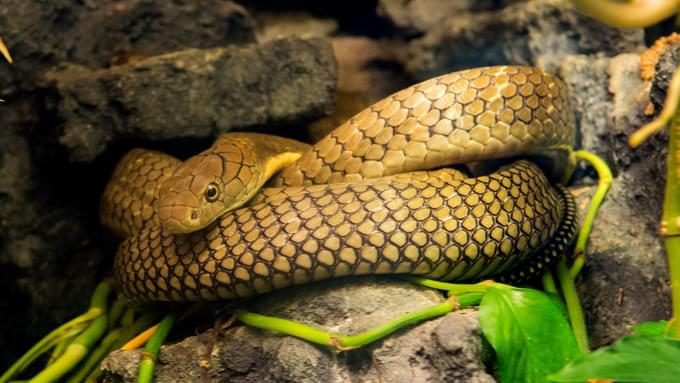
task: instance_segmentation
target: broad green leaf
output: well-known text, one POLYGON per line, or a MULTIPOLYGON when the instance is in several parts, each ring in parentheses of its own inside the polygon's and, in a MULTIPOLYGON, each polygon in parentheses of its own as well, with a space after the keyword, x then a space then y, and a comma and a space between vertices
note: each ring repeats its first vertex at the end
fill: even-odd
POLYGON ((645 322, 632 326, 631 327, 635 335, 642 335, 657 336, 662 337, 667 335, 668 325, 668 321, 662 320, 661 321, 651 322, 645 322))
POLYGON ((613 345, 596 351, 566 366, 561 371, 549 377, 552 382, 583 382, 589 379, 610 379, 619 382, 660 383, 680 382, 680 340, 655 336, 641 335, 626 336, 613 345))
POLYGON ((565 364, 578 358, 580 354, 575 338, 559 304, 546 293, 530 289, 490 288, 480 303, 480 325, 485 336, 496 352, 500 382, 504 383, 525 382, 546 382, 547 376, 561 369, 565 364))

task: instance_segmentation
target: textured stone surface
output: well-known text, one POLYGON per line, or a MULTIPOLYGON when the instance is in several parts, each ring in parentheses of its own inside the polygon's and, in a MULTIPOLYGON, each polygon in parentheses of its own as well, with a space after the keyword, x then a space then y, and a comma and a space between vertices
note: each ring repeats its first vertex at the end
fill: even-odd
MULTIPOLYGON (((206 379, 234 382, 320 382, 364 381, 401 382, 407 377, 414 382, 431 381, 464 382, 495 382, 486 372, 482 358, 484 354, 476 311, 464 310, 402 330, 384 340, 363 348, 339 353, 328 348, 313 345, 301 340, 243 326, 238 326, 219 333, 214 329, 162 348, 157 373, 157 382, 206 379)), ((261 297, 248 304, 248 308, 259 313, 293 319, 334 333, 353 334, 365 331, 400 315, 437 304, 444 299, 439 293, 403 282, 382 278, 353 278, 333 281, 319 285, 288 289, 261 297)), ((106 382, 135 382, 139 351, 119 352, 110 355, 102 364, 106 382)))
POLYGON ((332 18, 324 18, 316 17, 307 12, 270 12, 258 12, 255 17, 260 27, 257 34, 259 42, 264 42, 293 36, 301 38, 322 37, 329 37, 338 31, 338 22, 332 18))
POLYGON ((667 52, 661 56, 655 68, 655 75, 650 96, 650 98, 653 103, 657 111, 660 111, 665 101, 666 91, 668 85, 680 59, 680 43, 676 43, 669 46, 667 52))
MULTIPOLYGON (((627 144, 628 135, 647 121, 642 112, 648 102, 648 86, 639 78, 639 56, 635 54, 624 54, 609 58, 589 58, 582 56, 568 56, 560 69, 560 74, 570 86, 572 95, 576 105, 583 146, 606 158, 616 175, 608 196, 596 220, 589 245, 589 255, 578 285, 584 308, 593 346, 597 347, 609 344, 628 331, 627 326, 650 320, 667 319, 670 315, 670 293, 665 256, 658 230, 663 194, 667 137, 663 135, 655 137, 638 149, 632 151, 627 144)), ((586 207, 594 188, 589 188, 579 199, 581 207, 586 207)), ((662 72, 661 77, 668 75, 662 72)))
POLYGON ((611 120, 612 96, 608 89, 609 80, 608 73, 609 59, 604 57, 592 58, 585 55, 570 55, 565 57, 557 73, 568 85, 570 92, 570 103, 579 127, 580 147, 587 150, 594 151, 601 155, 611 157, 612 154, 608 147, 608 130, 611 120))
POLYGON ((0 65, 0 95, 7 96, 21 89, 32 89, 34 81, 42 72, 63 61, 67 61, 96 68, 133 56, 147 56, 189 48, 205 48, 253 42, 255 38, 255 23, 242 7, 232 1, 214 0, 191 2, 140 0, 113 0, 78 2, 68 0, 44 1, 28 0, 6 0, 0 10, 0 23, 3 27, 2 36, 16 62, 15 66, 0 65))
POLYGON ((407 71, 420 79, 466 67, 509 63, 518 64, 536 64, 549 71, 554 71, 565 55, 577 53, 613 55, 622 52, 640 50, 643 45, 643 30, 620 30, 605 26, 574 11, 566 0, 532 0, 511 4, 501 10, 449 16, 421 38, 413 40, 403 58, 407 71))
POLYGON ((336 66, 330 44, 322 39, 307 39, 289 38, 246 48, 217 48, 205 50, 189 50, 158 56, 138 62, 109 69, 93 71, 83 67, 70 65, 62 66, 47 73, 42 83, 46 90, 48 111, 60 121, 59 142, 66 147, 74 160, 91 160, 103 151, 109 143, 119 137, 157 140, 184 137, 205 137, 225 132, 234 128, 243 128, 268 124, 294 123, 322 116, 332 110, 335 94, 336 66))
POLYGON ((97 279, 102 277, 100 270, 110 263, 109 257, 99 249, 103 244, 92 241, 92 230, 96 230, 96 224, 86 212, 79 210, 78 205, 88 206, 88 197, 77 200, 63 197, 68 186, 61 184, 66 179, 56 180, 55 176, 65 171, 78 172, 55 164, 48 168, 36 168, 30 141, 9 129, 0 129, 0 291, 5 292, 0 302, 0 310, 3 314, 0 320, 0 371, 4 370, 8 364, 59 323, 66 321, 76 312, 85 309, 89 301, 89 296, 97 279))
POLYGON ((452 1, 430 0, 380 0, 378 3, 378 14, 389 19, 394 26, 407 35, 416 35, 430 30, 435 28, 444 20, 449 17, 463 13, 483 10, 487 10, 499 7, 500 3, 509 3, 513 0, 505 0, 501 1, 493 0, 460 0, 452 1))

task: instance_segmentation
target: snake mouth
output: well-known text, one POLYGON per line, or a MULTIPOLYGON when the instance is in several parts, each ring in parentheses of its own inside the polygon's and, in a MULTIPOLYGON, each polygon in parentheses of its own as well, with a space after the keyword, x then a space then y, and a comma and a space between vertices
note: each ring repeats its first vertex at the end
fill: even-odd
POLYGON ((199 210, 191 206, 173 205, 167 206, 159 207, 159 216, 162 228, 167 232, 171 234, 186 234, 200 229, 204 226, 201 221, 199 210))

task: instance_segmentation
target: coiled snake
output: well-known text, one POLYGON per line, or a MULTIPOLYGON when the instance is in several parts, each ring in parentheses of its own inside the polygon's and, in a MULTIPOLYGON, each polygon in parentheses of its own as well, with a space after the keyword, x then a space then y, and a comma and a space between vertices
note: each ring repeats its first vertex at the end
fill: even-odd
POLYGON ((566 86, 557 78, 533 67, 499 66, 458 71, 422 82, 398 92, 365 109, 311 147, 281 138, 233 133, 222 136, 210 149, 184 162, 158 152, 136 149, 121 159, 102 198, 101 221, 125 238, 116 253, 114 275, 123 294, 133 301, 185 301, 227 299, 245 297, 296 284, 350 275, 400 273, 419 275, 440 280, 472 280, 499 274, 514 282, 537 274, 561 254, 574 236, 577 225, 572 197, 562 187, 553 187, 536 164, 522 159, 484 176, 472 177, 450 168, 426 171, 449 165, 542 152, 573 143, 575 133, 574 120, 568 104, 566 86), (275 172, 269 188, 256 191, 275 172))

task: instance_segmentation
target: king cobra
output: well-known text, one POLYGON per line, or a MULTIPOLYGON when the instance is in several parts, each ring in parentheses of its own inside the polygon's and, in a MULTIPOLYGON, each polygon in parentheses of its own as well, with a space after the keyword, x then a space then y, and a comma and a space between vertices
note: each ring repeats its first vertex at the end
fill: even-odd
POLYGON ((136 302, 213 300, 246 297, 293 285, 352 275, 381 274, 412 274, 445 281, 465 281, 497 276, 513 283, 535 276, 561 256, 575 235, 577 225, 573 199, 563 187, 552 186, 537 164, 522 158, 493 172, 474 177, 445 166, 540 153, 574 144, 575 128, 565 83, 533 67, 499 66, 457 71, 413 85, 371 105, 311 147, 281 138, 241 133, 225 134, 208 150, 184 162, 163 153, 135 148, 120 161, 102 197, 101 222, 125 238, 116 252, 114 274, 123 295, 136 302), (259 189, 272 174, 267 188, 259 189))

